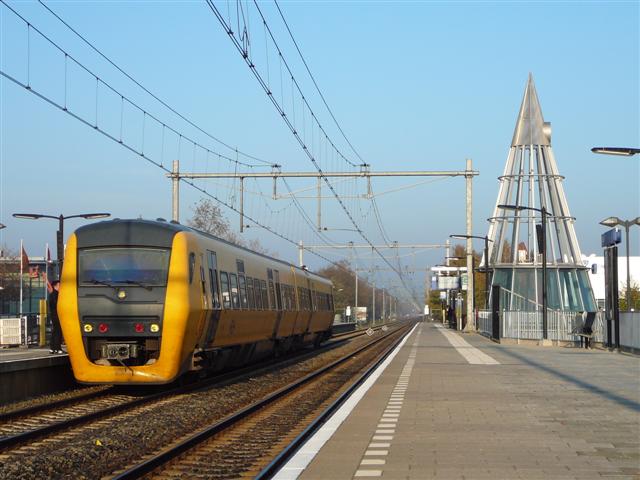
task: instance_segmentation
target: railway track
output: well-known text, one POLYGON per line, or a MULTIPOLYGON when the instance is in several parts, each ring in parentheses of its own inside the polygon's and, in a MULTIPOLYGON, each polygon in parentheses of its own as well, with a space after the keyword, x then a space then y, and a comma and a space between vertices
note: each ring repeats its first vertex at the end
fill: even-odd
MULTIPOLYGON (((117 412, 117 409, 105 410, 116 405, 126 403, 126 397, 135 400, 133 395, 113 395, 114 386, 107 386, 103 388, 88 388, 89 392, 63 398, 55 398, 51 401, 7 411, 0 413, 0 450, 13 444, 55 431, 70 427, 84 421, 89 421, 95 418, 90 415, 93 404, 96 411, 107 415, 117 412), (65 423, 65 420, 72 420, 78 416, 76 423, 65 423), (74 408, 66 408, 76 406, 74 414, 74 408)), ((365 334, 365 330, 359 330, 335 334, 331 341, 323 346, 324 349, 337 347, 340 342, 365 334)), ((241 370, 235 370, 235 377, 255 370, 255 366, 250 366, 241 370)), ((304 351, 275 361, 274 364, 304 355, 304 351)), ((224 380, 228 377, 216 376, 214 381, 224 380)), ((211 383, 207 381, 199 385, 205 386, 211 383)), ((150 401, 160 397, 149 397, 150 401)), ((382 327, 373 327, 377 330, 382 327)), ((170 391, 175 393, 177 389, 170 391)))
POLYGON ((288 356, 268 362, 259 369, 252 365, 190 384, 162 390, 151 394, 140 394, 140 386, 135 395, 114 393, 123 388, 112 387, 104 391, 94 392, 73 398, 60 400, 6 413, 0 416, 0 451, 17 446, 34 439, 66 430, 75 426, 98 420, 175 395, 182 394, 231 381, 236 381, 249 374, 256 374, 262 370, 272 368, 276 365, 283 365, 336 347, 347 339, 343 339, 326 345, 322 349, 311 352, 300 351, 288 356))
MULTIPOLYGON (((62 408, 49 405, 49 410, 40 405, 41 411, 21 417, 12 412, 13 417, 0 424, 0 478, 26 478, 70 475, 74 478, 83 478, 78 471, 92 472, 84 478, 94 478, 110 474, 113 468, 120 468, 148 453, 140 450, 164 448, 167 442, 164 438, 189 436, 210 417, 219 420, 232 414, 239 404, 250 405, 257 398, 270 396, 278 384, 303 375, 306 362, 314 365, 320 363, 319 357, 335 357, 349 349, 349 342, 341 335, 323 349, 300 353, 294 358, 281 359, 257 370, 255 366, 180 388, 135 398, 108 390, 104 395, 66 405, 62 408), (99 464, 88 469, 86 455, 99 464), (31 468, 19 468, 26 463, 31 468)), ((364 342, 370 339, 361 333, 352 342, 364 342)))
POLYGON ((196 478, 208 479, 249 477, 270 478, 325 419, 329 417, 400 341, 410 327, 405 327, 376 340, 341 358, 283 387, 266 397, 247 406, 158 453, 115 475, 113 480, 129 480, 143 477, 163 479, 196 478))

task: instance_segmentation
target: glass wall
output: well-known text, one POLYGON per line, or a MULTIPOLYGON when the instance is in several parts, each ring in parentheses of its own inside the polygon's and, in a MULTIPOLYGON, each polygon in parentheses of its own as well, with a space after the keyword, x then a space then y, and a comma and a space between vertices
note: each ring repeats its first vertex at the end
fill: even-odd
MULTIPOLYGON (((575 311, 596 311, 594 298, 586 270, 547 268, 547 307, 552 310, 575 311)), ((496 268, 493 277, 493 285, 499 285, 505 292, 501 306, 503 310, 534 311, 542 309, 542 269, 524 268, 496 268)))

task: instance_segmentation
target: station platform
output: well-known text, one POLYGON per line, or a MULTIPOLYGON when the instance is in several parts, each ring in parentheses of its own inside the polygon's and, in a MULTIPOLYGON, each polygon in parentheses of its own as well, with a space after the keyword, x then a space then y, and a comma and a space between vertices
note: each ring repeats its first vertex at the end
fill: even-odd
POLYGON ((50 354, 48 348, 6 348, 0 349, 0 386, 0 405, 14 401, 26 399, 38 395, 56 392, 75 385, 68 356, 66 353, 60 354, 50 354))
POLYGON ((477 334, 462 334, 431 323, 420 323, 384 369, 373 374, 370 388, 365 384, 345 404, 299 451, 275 477, 281 479, 341 479, 364 478, 420 479, 549 479, 640 478, 640 358, 632 355, 570 347, 547 347, 497 344, 477 334))
POLYGON ((28 366, 30 362, 35 360, 50 359, 56 363, 60 363, 60 359, 66 359, 67 364, 68 361, 66 352, 62 354, 51 354, 49 347, 35 348, 27 348, 16 347, 12 348, 0 348, 0 372, 4 368, 14 368, 22 366, 28 366))

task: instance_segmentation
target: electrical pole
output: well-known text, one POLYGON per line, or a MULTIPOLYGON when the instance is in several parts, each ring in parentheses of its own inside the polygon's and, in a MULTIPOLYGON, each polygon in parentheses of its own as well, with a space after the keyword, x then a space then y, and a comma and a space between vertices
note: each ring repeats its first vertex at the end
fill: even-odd
POLYGON ((173 160, 172 178, 172 220, 178 222, 179 220, 179 183, 180 179, 179 168, 179 160, 173 160))
POLYGON ((464 331, 475 331, 474 305, 473 290, 474 292, 473 271, 473 252, 472 239, 468 238, 472 235, 472 182, 473 178, 472 171, 472 159, 466 159, 466 171, 471 173, 465 176, 466 182, 466 233, 468 237, 466 240, 467 292, 467 307, 466 305, 467 320, 464 331))

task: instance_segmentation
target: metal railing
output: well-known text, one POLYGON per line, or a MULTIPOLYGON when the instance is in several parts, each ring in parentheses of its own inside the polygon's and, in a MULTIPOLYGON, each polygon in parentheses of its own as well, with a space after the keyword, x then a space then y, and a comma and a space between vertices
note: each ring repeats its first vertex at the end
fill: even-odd
MULTIPOLYGON (((502 338, 529 340, 539 340, 543 339, 542 320, 542 312, 514 311, 500 311, 500 334, 502 338)), ((548 322, 547 336, 549 340, 564 341, 578 341, 579 337, 574 332, 581 321, 577 316, 577 312, 563 311, 550 311, 547 316, 548 322)), ((492 330, 492 324, 491 311, 478 311, 478 329, 481 333, 491 336, 492 330)), ((602 312, 597 312, 593 327, 593 341, 603 342, 605 338, 605 331, 602 312)))

